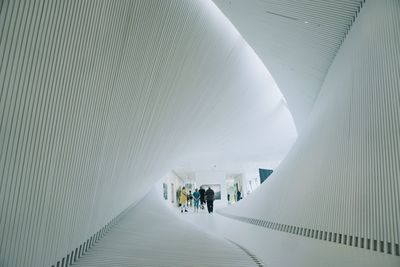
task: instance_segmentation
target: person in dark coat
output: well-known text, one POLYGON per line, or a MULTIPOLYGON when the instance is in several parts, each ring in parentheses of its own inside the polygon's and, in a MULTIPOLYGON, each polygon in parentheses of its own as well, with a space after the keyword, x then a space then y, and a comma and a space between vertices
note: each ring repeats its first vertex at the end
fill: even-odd
POLYGON ((204 209, 205 199, 205 190, 202 186, 199 190, 200 195, 200 199, 201 209, 204 209))
POLYGON ((239 201, 241 198, 241 193, 238 189, 237 194, 237 200, 235 201, 239 201))
POLYGON ((213 204, 215 196, 214 192, 211 188, 210 186, 206 191, 205 193, 207 202, 207 208, 209 213, 212 213, 213 211, 213 204))

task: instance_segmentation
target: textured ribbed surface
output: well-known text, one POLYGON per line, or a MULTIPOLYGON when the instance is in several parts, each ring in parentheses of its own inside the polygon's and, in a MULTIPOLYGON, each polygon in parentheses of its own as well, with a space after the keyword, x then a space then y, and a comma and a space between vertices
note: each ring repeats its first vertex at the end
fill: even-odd
POLYGON ((224 13, 232 22, 260 57, 273 76, 285 97, 292 112, 298 128, 302 128, 306 121, 321 87, 322 83, 330 65, 362 5, 363 0, 342 0, 338 1, 310 0, 266 0, 262 1, 256 0, 213 0, 224 13))
MULTIPOLYGON (((148 196, 129 212, 123 218, 103 239, 80 258, 73 266, 105 266, 150 266, 230 266, 264 266, 254 259, 238 246, 220 238, 208 234, 188 223, 178 218, 161 202, 161 192, 152 191, 148 196)), ((207 214, 194 214, 198 216, 211 216, 207 214)), ((177 215, 187 216, 187 213, 177 215)))
POLYGON ((285 154, 295 136, 295 130, 288 111, 276 86, 262 64, 237 32, 220 16, 211 1, 122 1, 77 0, 53 1, 1 0, 0 21, 0 266, 50 266, 82 246, 120 213, 143 196, 154 182, 184 159, 190 161, 196 156, 216 165, 216 159, 239 159, 254 155, 265 159, 265 151, 271 151, 271 159, 276 160, 285 154), (267 137, 270 143, 260 142, 267 137))
MULTIPOLYGON (((284 154, 292 137, 290 124, 282 126, 281 122, 289 116, 276 88, 268 88, 270 77, 254 66, 253 55, 238 34, 231 34, 223 27, 224 23, 211 15, 205 1, 76 1, 1 1, 0 26, 0 266, 50 266, 82 251, 116 222, 115 217, 142 197, 153 182, 170 169, 186 160, 205 158, 211 161, 219 157, 242 159, 261 151, 274 151, 275 156, 284 154), (281 133, 279 138, 271 134, 272 129, 281 133)), ((308 124, 287 160, 263 186, 238 205, 235 214, 304 228, 336 233, 379 241, 380 255, 390 257, 399 241, 400 209, 400 160, 399 59, 400 3, 396 0, 366 2, 328 72, 308 124)), ((307 73, 305 81, 287 74, 283 78, 299 87, 300 103, 312 103, 330 61, 326 59, 307 73), (302 86, 315 89, 303 91, 302 86)), ((291 57, 306 55, 295 68, 321 58, 305 52, 286 53, 291 57)), ((345 31, 341 29, 337 41, 325 54, 330 56, 343 39, 345 31)), ((341 19, 340 12, 329 9, 324 17, 341 19)), ((279 10, 271 10, 268 16, 290 22, 278 14, 279 10)), ((291 48, 294 40, 288 39, 284 43, 291 48)), ((116 237, 123 229, 114 226, 116 237)), ((310 51, 321 52, 310 43, 310 51)), ((298 114, 307 109, 300 108, 298 114)))
POLYGON ((372 247, 368 250, 365 246, 362 250, 360 246, 361 239, 358 239, 358 247, 355 243, 355 235, 350 242, 350 236, 347 236, 347 243, 343 242, 344 236, 327 234, 325 239, 325 233, 323 232, 322 239, 318 239, 321 232, 315 229, 297 228, 293 226, 278 223, 254 218, 248 218, 236 215, 220 216, 222 210, 218 210, 213 216, 195 216, 198 214, 188 214, 188 216, 182 216, 182 218, 194 224, 208 232, 215 233, 235 242, 249 251, 266 266, 271 267, 291 266, 296 267, 321 266, 328 267, 334 267, 338 266, 347 267, 356 267, 354 266, 371 267, 381 266, 390 267, 398 267, 400 262, 400 257, 392 256, 379 251, 379 246, 376 252, 372 247), (338 242, 342 237, 342 243, 338 242))
POLYGON ((358 241, 353 240, 353 246, 362 247, 390 254, 399 254, 400 226, 400 69, 400 2, 393 0, 385 1, 369 1, 365 4, 333 63, 328 73, 313 111, 309 123, 302 133, 293 149, 285 160, 263 186, 246 200, 240 203, 232 214, 277 223, 281 225, 342 234, 341 244, 346 244, 345 236, 358 237, 358 241), (257 206, 253 203, 265 203, 261 206, 257 206))
POLYGON ((238 216, 218 211, 218 213, 229 218, 237 220, 243 222, 278 231, 302 236, 314 239, 326 241, 349 246, 353 246, 359 248, 381 252, 385 252, 386 247, 386 254, 392 254, 396 256, 400 256, 400 247, 398 243, 391 244, 393 242, 382 240, 372 240, 369 238, 362 237, 350 234, 346 234, 333 232, 325 231, 319 229, 295 226, 296 225, 290 225, 253 218, 238 216))

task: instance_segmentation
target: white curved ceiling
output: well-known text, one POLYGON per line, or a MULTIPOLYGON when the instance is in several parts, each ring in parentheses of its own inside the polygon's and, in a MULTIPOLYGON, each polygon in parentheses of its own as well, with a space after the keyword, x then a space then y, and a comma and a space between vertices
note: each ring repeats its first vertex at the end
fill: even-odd
MULTIPOLYGON (((175 105, 172 116, 167 119, 176 133, 174 137, 179 137, 175 142, 169 165, 174 169, 189 170, 208 169, 216 165, 221 169, 228 171, 242 170, 248 162, 260 162, 279 161, 284 157, 294 141, 297 135, 293 120, 283 97, 270 74, 258 57, 233 26, 211 1, 191 2, 198 10, 201 21, 196 20, 190 25, 186 25, 187 34, 186 39, 178 40, 171 40, 178 51, 182 51, 178 58, 171 58, 174 68, 180 68, 175 77, 170 75, 164 78, 168 79, 179 77, 177 82, 170 87, 174 92, 175 105)), ((166 120, 162 118, 157 124, 166 120)), ((165 79, 166 86, 169 81, 165 79)))
POLYGON ((254 49, 272 74, 288 103, 298 129, 302 128, 312 108, 328 69, 331 63, 363 3, 363 0, 342 0, 338 1, 310 0, 293 1, 289 0, 213 0, 236 27, 246 40, 254 49))

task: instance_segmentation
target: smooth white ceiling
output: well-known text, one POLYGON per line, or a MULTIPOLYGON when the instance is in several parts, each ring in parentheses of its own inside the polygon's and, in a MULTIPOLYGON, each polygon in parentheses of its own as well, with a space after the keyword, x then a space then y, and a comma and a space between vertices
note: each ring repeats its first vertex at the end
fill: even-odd
MULTIPOLYGON (((174 159, 173 168, 180 171, 211 170, 219 169, 229 172, 240 171, 255 162, 274 163, 281 160, 286 154, 297 137, 297 132, 286 102, 272 77, 259 58, 234 27, 212 2, 202 1, 198 4, 206 11, 205 18, 209 26, 209 39, 202 48, 195 51, 201 55, 204 66, 201 70, 195 69, 196 73, 187 73, 192 67, 181 70, 182 77, 199 76, 201 84, 191 84, 184 90, 196 97, 185 102, 178 113, 181 121, 184 117, 189 122, 180 130, 186 134, 180 141, 176 149, 179 151, 174 159), (201 93, 201 98, 195 96, 201 93)), ((186 58, 194 67, 198 64, 192 59, 192 55, 186 54, 186 58)))

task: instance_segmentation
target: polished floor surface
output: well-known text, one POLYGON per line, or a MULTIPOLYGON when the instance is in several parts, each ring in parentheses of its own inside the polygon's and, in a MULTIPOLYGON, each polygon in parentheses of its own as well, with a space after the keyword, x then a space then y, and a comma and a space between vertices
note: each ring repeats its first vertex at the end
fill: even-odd
MULTIPOLYGON (((187 213, 181 213, 179 209, 161 198, 162 192, 155 189, 136 206, 96 244, 76 262, 73 266, 91 267, 96 266, 139 266, 143 267, 150 266, 154 267, 159 266, 258 266, 279 267, 283 266, 300 267, 315 267, 319 266, 330 267, 343 266, 352 267, 356 266, 371 267, 380 266, 395 267, 400 266, 400 261, 398 257, 363 249, 341 245, 273 230, 246 223, 225 217, 215 212, 209 215, 205 209, 195 213, 191 207, 187 213)), ((221 208, 220 203, 216 202, 216 209, 221 208)))
POLYGON ((73 266, 122 266, 194 266, 263 266, 258 263, 241 248, 235 244, 217 236, 205 232, 190 223, 180 220, 176 216, 185 216, 190 214, 180 214, 177 210, 168 208, 165 204, 160 205, 160 198, 156 197, 151 193, 134 208, 102 239, 76 262, 73 266))

